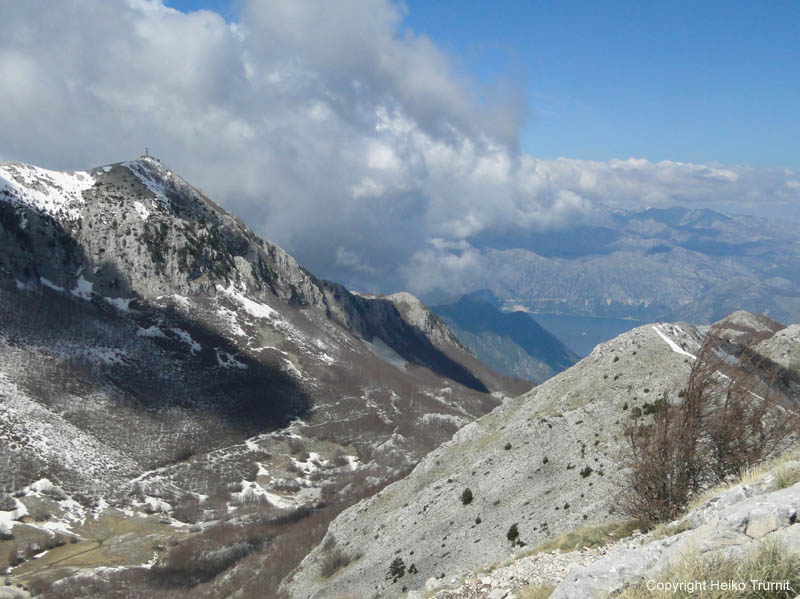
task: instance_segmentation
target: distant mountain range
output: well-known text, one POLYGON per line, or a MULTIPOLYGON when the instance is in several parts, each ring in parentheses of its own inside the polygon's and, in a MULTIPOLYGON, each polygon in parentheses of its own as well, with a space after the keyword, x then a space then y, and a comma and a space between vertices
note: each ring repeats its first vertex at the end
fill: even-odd
POLYGON ((464 296, 455 303, 430 307, 436 314, 440 316, 461 342, 471 350, 477 358, 500 373, 540 383, 576 363, 578 356, 524 312, 503 312, 498 309, 499 301, 491 291, 481 290, 464 296))
POLYGON ((501 299, 505 308, 522 308, 538 313, 599 317, 627 318, 640 321, 681 320, 702 324, 713 322, 738 309, 761 313, 783 322, 800 322, 800 225, 750 216, 729 216, 708 209, 675 208, 620 212, 599 208, 591 218, 591 223, 546 232, 512 231, 478 234, 467 241, 480 251, 478 266, 470 271, 470 278, 424 298, 431 304, 451 302, 463 294, 487 288, 501 299))

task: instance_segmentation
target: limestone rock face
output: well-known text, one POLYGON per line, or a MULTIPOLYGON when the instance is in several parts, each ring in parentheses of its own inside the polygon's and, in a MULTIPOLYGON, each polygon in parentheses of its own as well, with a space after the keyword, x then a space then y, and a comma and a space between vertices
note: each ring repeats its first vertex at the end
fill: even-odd
POLYGON ((520 541, 529 546, 583 524, 619 518, 614 512, 622 427, 635 408, 657 400, 665 393, 674 398, 685 385, 692 359, 703 339, 690 325, 657 324, 640 327, 596 348, 590 356, 526 394, 506 401, 489 414, 459 430, 452 439, 427 455, 406 478, 341 513, 328 529, 341 547, 363 556, 324 581, 318 575, 321 548, 317 548, 304 561, 284 587, 296 599, 344 596, 404 597, 403 589, 430 589, 526 550, 508 539, 509 529, 516 523, 520 541), (396 583, 386 577, 390 562, 398 556, 415 568, 396 583), (464 490, 471 489, 472 501, 462 501, 464 490))
POLYGON ((800 552, 800 526, 797 522, 797 514, 800 507, 800 484, 778 490, 774 489, 773 478, 767 477, 762 483, 738 485, 695 509, 676 524, 687 524, 691 528, 677 535, 654 541, 638 548, 618 551, 587 567, 575 569, 556 588, 552 595, 553 599, 597 599, 604 598, 626 586, 655 576, 672 562, 698 551, 701 559, 710 559, 716 556, 745 556, 761 542, 773 540, 779 543, 788 551, 800 552))

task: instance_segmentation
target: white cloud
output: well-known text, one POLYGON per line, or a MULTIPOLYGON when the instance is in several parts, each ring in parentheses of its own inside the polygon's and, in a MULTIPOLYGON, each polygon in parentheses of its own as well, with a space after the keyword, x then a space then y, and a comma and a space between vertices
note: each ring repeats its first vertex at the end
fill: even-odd
POLYGON ((457 75, 451 61, 430 39, 403 29, 404 8, 387 0, 349 0, 338 2, 244 0, 240 23, 230 24, 209 10, 185 14, 167 8, 158 0, 30 0, 0 3, 0 79, 5 83, 0 110, 0 147, 4 157, 52 168, 79 169, 136 156, 147 146, 190 181, 202 187, 265 236, 286 247, 320 275, 388 291, 413 282, 419 290, 438 278, 467 277, 480 265, 480 256, 467 241, 474 235, 511 229, 546 229, 593 218, 596 204, 622 209, 682 203, 739 211, 777 210, 800 199, 800 185, 791 171, 627 159, 601 162, 568 159, 540 160, 515 150, 526 104, 517 90, 488 105, 475 100, 479 87, 457 75))

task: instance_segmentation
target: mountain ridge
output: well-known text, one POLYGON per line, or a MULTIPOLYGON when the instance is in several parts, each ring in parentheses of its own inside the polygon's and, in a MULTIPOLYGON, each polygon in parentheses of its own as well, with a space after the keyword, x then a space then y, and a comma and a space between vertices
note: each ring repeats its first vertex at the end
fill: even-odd
MULTIPOLYGON (((238 509, 282 510, 298 515, 278 526, 272 551, 285 552, 279 540, 310 517, 328 518, 360 495, 397 477, 466 422, 496 406, 506 395, 526 391, 531 384, 498 375, 476 360, 418 300, 362 297, 338 284, 318 279, 278 246, 259 238, 240 221, 155 159, 144 157, 81 172, 61 173, 18 163, 0 164, 0 407, 1 493, 20 494, 22 506, 50 502, 54 522, 14 524, 27 534, 42 535, 48 524, 80 539, 90 518, 150 518, 167 530, 197 522, 199 529, 187 538, 193 543, 204 543, 203 517, 235 520, 238 509), (52 486, 68 499, 51 502, 38 489, 52 486)), ((125 573, 141 572, 144 536, 122 541, 131 553, 125 573)), ((70 568, 55 568, 49 576, 71 575, 70 568)))

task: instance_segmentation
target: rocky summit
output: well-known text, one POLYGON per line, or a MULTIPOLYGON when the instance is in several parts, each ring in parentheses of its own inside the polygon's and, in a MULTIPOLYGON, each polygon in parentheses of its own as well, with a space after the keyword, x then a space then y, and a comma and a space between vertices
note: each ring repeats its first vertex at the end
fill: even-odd
MULTIPOLYGON (((81 172, 56 172, 18 163, 0 164, 0 492, 22 497, 13 514, 31 512, 42 487, 59 489, 47 518, 28 525, 43 531, 56 528, 81 540, 85 519, 107 513, 122 519, 145 511, 179 526, 254 502, 286 511, 338 503, 399 476, 463 425, 531 386, 492 372, 464 348, 437 317, 409 294, 377 299, 352 293, 338 284, 317 279, 280 248, 258 237, 241 222, 151 156, 81 172), (180 515, 186 503, 199 507, 199 516, 180 515)), ((131 550, 118 564, 132 567, 151 560, 152 553, 131 550)), ((49 570, 54 577, 72 570, 49 570)))

